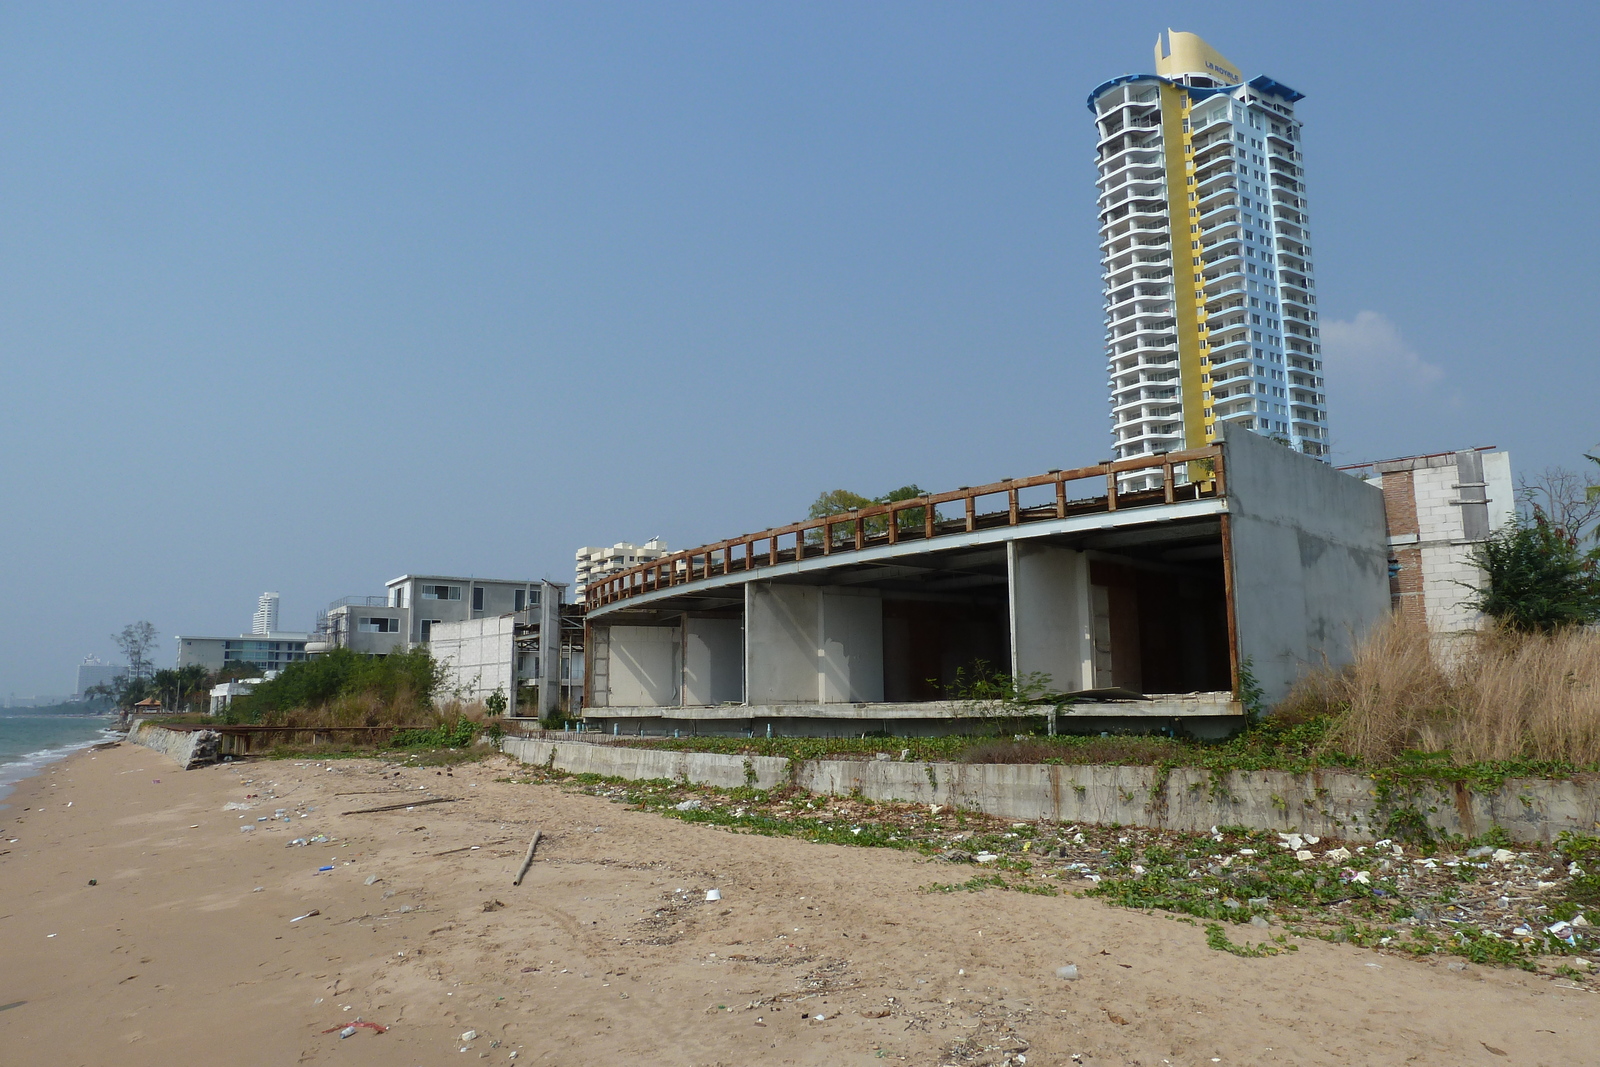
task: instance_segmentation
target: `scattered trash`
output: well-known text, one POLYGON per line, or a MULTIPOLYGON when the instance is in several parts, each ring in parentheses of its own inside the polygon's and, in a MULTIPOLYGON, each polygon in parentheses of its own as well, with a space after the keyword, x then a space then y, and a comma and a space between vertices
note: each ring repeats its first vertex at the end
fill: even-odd
POLYGON ((1266 929, 1270 928, 1270 923, 1263 916, 1257 915, 1252 917, 1251 921, 1251 925, 1262 929, 1266 929))
POLYGON ((1057 977, 1066 980, 1077 980, 1079 977, 1079 970, 1077 966, 1073 964, 1069 964, 1056 969, 1055 973, 1057 977))
POLYGON ((254 825, 247 824, 245 825, 241 825, 238 829, 242 832, 254 831, 254 825))
POLYGON ((88 880, 88 886, 97 886, 97 879, 92 878, 88 880))
POLYGON ((699 799, 692 798, 675 805, 675 810, 682 812, 687 812, 701 810, 703 805, 699 799))
POLYGON ((463 1042, 469 1042, 476 1039, 478 1035, 476 1030, 469 1030, 461 1034, 460 1040, 463 1042))
POLYGON ((977 863, 984 864, 995 862, 1000 858, 997 854, 991 852, 983 851, 977 854, 974 858, 977 863))
POLYGON ((1325 852, 1324 859, 1335 862, 1342 862, 1351 858, 1352 854, 1347 848, 1339 847, 1325 852))
POLYGON ((1491 859, 1500 864, 1508 864, 1516 859, 1516 854, 1508 850, 1502 848, 1494 851, 1491 856, 1491 859))
POLYGON ((705 896, 705 901, 719 901, 723 898, 718 888, 713 888, 708 890, 705 896))
POLYGON ((262 892, 265 888, 262 886, 257 886, 250 891, 253 893, 262 892))
POLYGON ((318 868, 317 873, 321 873, 328 872, 334 870, 334 867, 330 865, 326 865, 318 868))
POLYGON ((250 810, 253 805, 237 802, 227 802, 222 809, 224 811, 243 811, 250 810))
POLYGON ((339 1031, 340 1038, 343 1039, 353 1036, 357 1031, 356 1027, 352 1026, 348 1026, 339 1031))
POLYGON ((1447 967, 1450 971, 1457 972, 1461 972, 1465 970, 1467 966, 1466 961, 1456 960, 1452 960, 1447 963, 1447 967))
POLYGON ((303 915, 294 918, 288 921, 294 923, 312 917, 320 915, 320 911, 317 909, 313 909, 313 910, 303 915))
POLYGON ((369 875, 364 881, 364 885, 371 886, 380 880, 378 875, 369 875))

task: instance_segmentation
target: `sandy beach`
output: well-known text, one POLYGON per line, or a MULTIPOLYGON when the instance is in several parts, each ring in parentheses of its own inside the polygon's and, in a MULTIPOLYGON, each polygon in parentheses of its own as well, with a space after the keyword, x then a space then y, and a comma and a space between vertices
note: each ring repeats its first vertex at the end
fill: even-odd
POLYGON ((369 760, 237 762, 184 773, 156 752, 126 745, 71 757, 22 782, 8 799, 0 845, 0 1064, 21 1065, 352 1063, 417 1066, 487 1060, 547 1064, 1066 1064, 1585 1064, 1600 1045, 1600 1006, 1589 992, 1516 971, 1410 960, 1308 940, 1296 954, 1249 960, 1209 950, 1199 927, 1068 896, 920 891, 948 874, 920 856, 743 835, 667 820, 554 786, 511 783, 507 759, 441 771, 369 760), (520 888, 512 880, 534 828, 543 834, 534 865, 520 888), (362 815, 338 813, 435 797, 454 801, 362 815), (1068 962, 1081 969, 1076 982, 1055 977, 1068 962))

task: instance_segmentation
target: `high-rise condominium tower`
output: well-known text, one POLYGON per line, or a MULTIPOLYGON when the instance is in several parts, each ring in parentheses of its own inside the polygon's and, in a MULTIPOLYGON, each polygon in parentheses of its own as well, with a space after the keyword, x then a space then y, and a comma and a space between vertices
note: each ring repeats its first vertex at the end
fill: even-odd
MULTIPOLYGON (((1169 31, 1156 45, 1154 74, 1127 75, 1104 83, 1089 95, 1098 126, 1097 163, 1113 438, 1118 459, 1203 446, 1213 440, 1218 421, 1272 436, 1309 455, 1327 457, 1328 437, 1317 307, 1309 241, 1299 121, 1293 106, 1304 95, 1263 75, 1245 83, 1237 68, 1196 35, 1169 31)), ((1160 475, 1127 479, 1129 488, 1153 487, 1160 475)))
POLYGON ((264 592, 258 599, 258 608, 253 617, 252 624, 252 634, 259 635, 272 633, 278 631, 279 594, 275 592, 264 592))

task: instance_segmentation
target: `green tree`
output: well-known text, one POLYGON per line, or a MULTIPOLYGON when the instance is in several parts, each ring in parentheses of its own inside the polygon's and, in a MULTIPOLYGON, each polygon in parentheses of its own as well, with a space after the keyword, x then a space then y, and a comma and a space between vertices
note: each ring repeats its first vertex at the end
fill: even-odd
POLYGON ((1581 552, 1578 533, 1555 523, 1536 505, 1531 514, 1480 545, 1473 554, 1474 562, 1487 573, 1487 584, 1468 602, 1503 626, 1519 632, 1548 632, 1565 626, 1589 624, 1600 619, 1600 560, 1595 552, 1581 552))
POLYGON ((157 629, 148 621, 139 621, 125 626, 119 633, 112 635, 112 639, 128 661, 127 678, 131 680, 145 679, 149 677, 152 669, 150 654, 157 642, 157 629))
MULTIPOLYGON (((927 494, 913 483, 891 491, 881 496, 869 498, 843 488, 822 493, 810 507, 808 517, 814 519, 843 514, 856 510, 920 497, 927 494)), ((898 527, 903 530, 922 528, 924 521, 924 507, 904 509, 896 515, 898 527)), ((887 516, 879 515, 864 519, 863 528, 867 536, 880 536, 887 532, 888 525, 887 516)), ((820 542, 822 536, 817 531, 810 540, 820 542)))

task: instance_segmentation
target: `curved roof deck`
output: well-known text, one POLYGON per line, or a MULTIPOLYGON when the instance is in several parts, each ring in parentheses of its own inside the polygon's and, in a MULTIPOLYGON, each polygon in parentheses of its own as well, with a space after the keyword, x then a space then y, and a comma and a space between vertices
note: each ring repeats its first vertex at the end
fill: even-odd
POLYGON ((1168 521, 1195 513, 1219 512, 1225 488, 1222 447, 1215 446, 1114 461, 938 493, 785 525, 676 553, 592 582, 586 590, 586 604, 590 618, 687 594, 704 593, 750 581, 852 565, 888 563, 901 557, 1108 526, 1168 521), (1118 477, 1133 471, 1162 471, 1162 488, 1137 492, 1118 491, 1118 477), (1177 468, 1199 463, 1208 476, 1178 485, 1177 468), (1090 482, 1089 496, 1069 492, 1069 483, 1090 482), (1034 504, 1021 498, 1030 490, 1047 501, 1034 504), (960 513, 950 518, 940 513, 941 506, 960 513))

